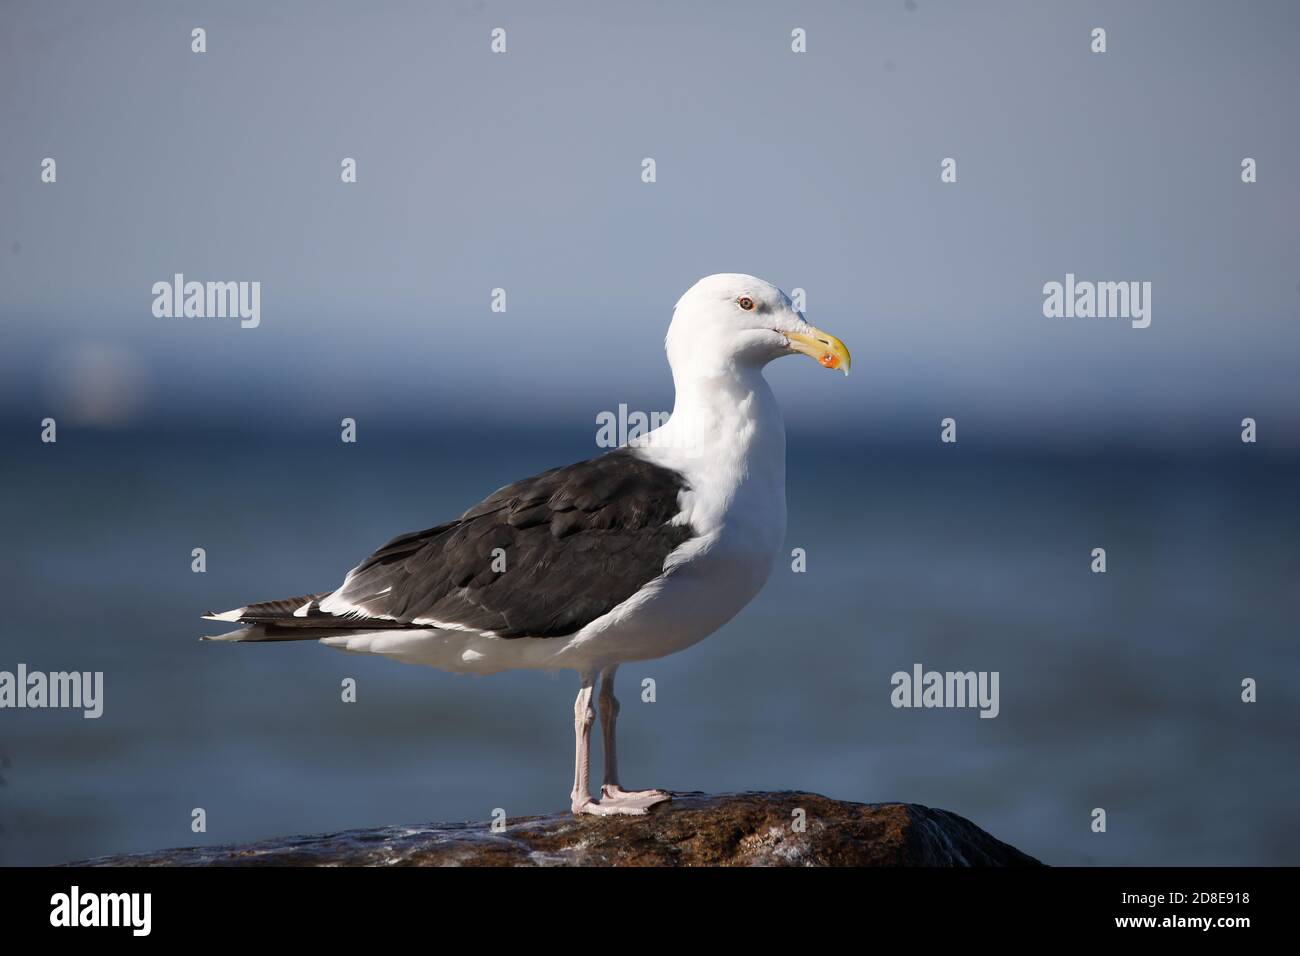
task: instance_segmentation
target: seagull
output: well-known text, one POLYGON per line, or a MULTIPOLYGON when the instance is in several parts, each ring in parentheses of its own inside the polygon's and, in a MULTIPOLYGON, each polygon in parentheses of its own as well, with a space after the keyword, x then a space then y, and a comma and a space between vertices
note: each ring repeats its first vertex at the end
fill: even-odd
POLYGON ((762 373, 768 362, 788 354, 806 354, 825 368, 849 372, 850 356, 841 340, 809 324, 784 292, 766 281, 745 274, 717 274, 699 280, 676 304, 665 342, 676 394, 672 414, 664 424, 604 454, 504 486, 454 520, 392 539, 351 570, 335 590, 205 614, 205 619, 240 624, 240 629, 204 640, 243 642, 313 640, 330 647, 463 673, 487 674, 509 669, 575 670, 581 683, 575 703, 575 769, 570 801, 573 814, 639 815, 672 796, 662 789, 627 790, 620 783, 615 739, 619 704, 613 693, 616 669, 623 663, 661 658, 700 642, 732 619, 762 589, 782 548, 786 524, 784 423, 775 397, 762 373), (596 682, 605 763, 599 799, 590 796, 589 746, 596 682))

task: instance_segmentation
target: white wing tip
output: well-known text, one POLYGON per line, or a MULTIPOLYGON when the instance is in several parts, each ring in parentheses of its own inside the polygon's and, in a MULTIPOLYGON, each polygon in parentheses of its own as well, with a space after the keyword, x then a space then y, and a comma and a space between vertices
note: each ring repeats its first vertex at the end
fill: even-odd
POLYGON ((246 606, 229 611, 218 613, 209 612, 208 614, 202 615, 202 619, 213 621, 226 622, 239 622, 247 610, 246 606))

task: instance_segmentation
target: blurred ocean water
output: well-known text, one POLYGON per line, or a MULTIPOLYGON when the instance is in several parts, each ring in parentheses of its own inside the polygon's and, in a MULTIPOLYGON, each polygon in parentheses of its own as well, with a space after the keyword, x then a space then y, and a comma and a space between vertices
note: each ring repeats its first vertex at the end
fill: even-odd
MULTIPOLYGON (((1050 864, 1294 864, 1300 861, 1300 779, 1295 754, 1300 718, 1294 607, 1300 556, 1299 462, 1241 446, 1222 456, 1090 452, 1072 456, 881 444, 790 429, 788 548, 807 549, 806 574, 781 563, 760 598, 716 636, 680 655, 620 670, 621 750, 626 784, 709 791, 800 788, 858 801, 914 801, 953 810, 1050 864), (890 674, 921 662, 927 669, 1000 671, 1000 716, 981 720, 975 710, 906 710, 890 706, 890 674), (1259 703, 1240 703, 1242 677, 1259 680, 1259 703), (1089 573, 1092 548, 1107 548, 1108 574, 1089 573), (1108 833, 1089 832, 1092 808, 1107 809, 1108 833), (640 702, 642 678, 656 679, 657 702, 640 702)), ((404 822, 488 819, 496 806, 512 817, 563 808, 571 780, 573 674, 515 673, 471 679, 307 645, 200 645, 202 611, 329 588, 363 555, 393 535, 448 519, 507 481, 596 453, 584 434, 467 430, 420 436, 366 432, 354 447, 333 434, 61 429, 56 446, 5 435, 0 667, 105 672, 104 717, 86 721, 78 711, 1 710, 0 863, 43 864, 103 854, 404 822), (342 678, 358 680, 357 703, 340 702, 342 678), (190 572, 193 547, 207 549, 207 573, 190 572), (190 812, 207 811, 207 833, 190 832, 190 812)))

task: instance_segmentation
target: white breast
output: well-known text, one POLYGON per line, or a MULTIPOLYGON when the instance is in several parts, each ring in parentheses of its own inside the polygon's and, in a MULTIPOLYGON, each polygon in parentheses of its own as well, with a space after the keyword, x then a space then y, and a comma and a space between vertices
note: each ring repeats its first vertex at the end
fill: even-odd
POLYGON ((786 521, 784 428, 777 402, 760 373, 756 371, 711 387, 701 395, 680 389, 673 416, 665 426, 633 442, 649 460, 682 472, 690 488, 681 495, 682 511, 675 520, 689 525, 697 533, 668 558, 665 576, 574 636, 558 656, 588 666, 662 657, 702 640, 730 620, 756 595, 768 578, 784 540, 786 521))

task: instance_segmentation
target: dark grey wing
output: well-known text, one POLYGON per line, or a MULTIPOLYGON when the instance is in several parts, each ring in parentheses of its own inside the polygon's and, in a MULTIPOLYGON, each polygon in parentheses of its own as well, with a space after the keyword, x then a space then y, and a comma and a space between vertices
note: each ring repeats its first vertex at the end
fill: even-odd
POLYGON ((550 470, 500 489, 455 521, 398 537, 375 552, 350 573, 340 590, 322 605, 336 615, 344 608, 362 618, 382 618, 401 623, 489 631, 506 638, 570 635, 617 606, 663 572, 666 557, 695 534, 689 525, 671 523, 680 510, 679 495, 688 486, 680 473, 645 460, 637 452, 623 448, 571 466, 550 470))

